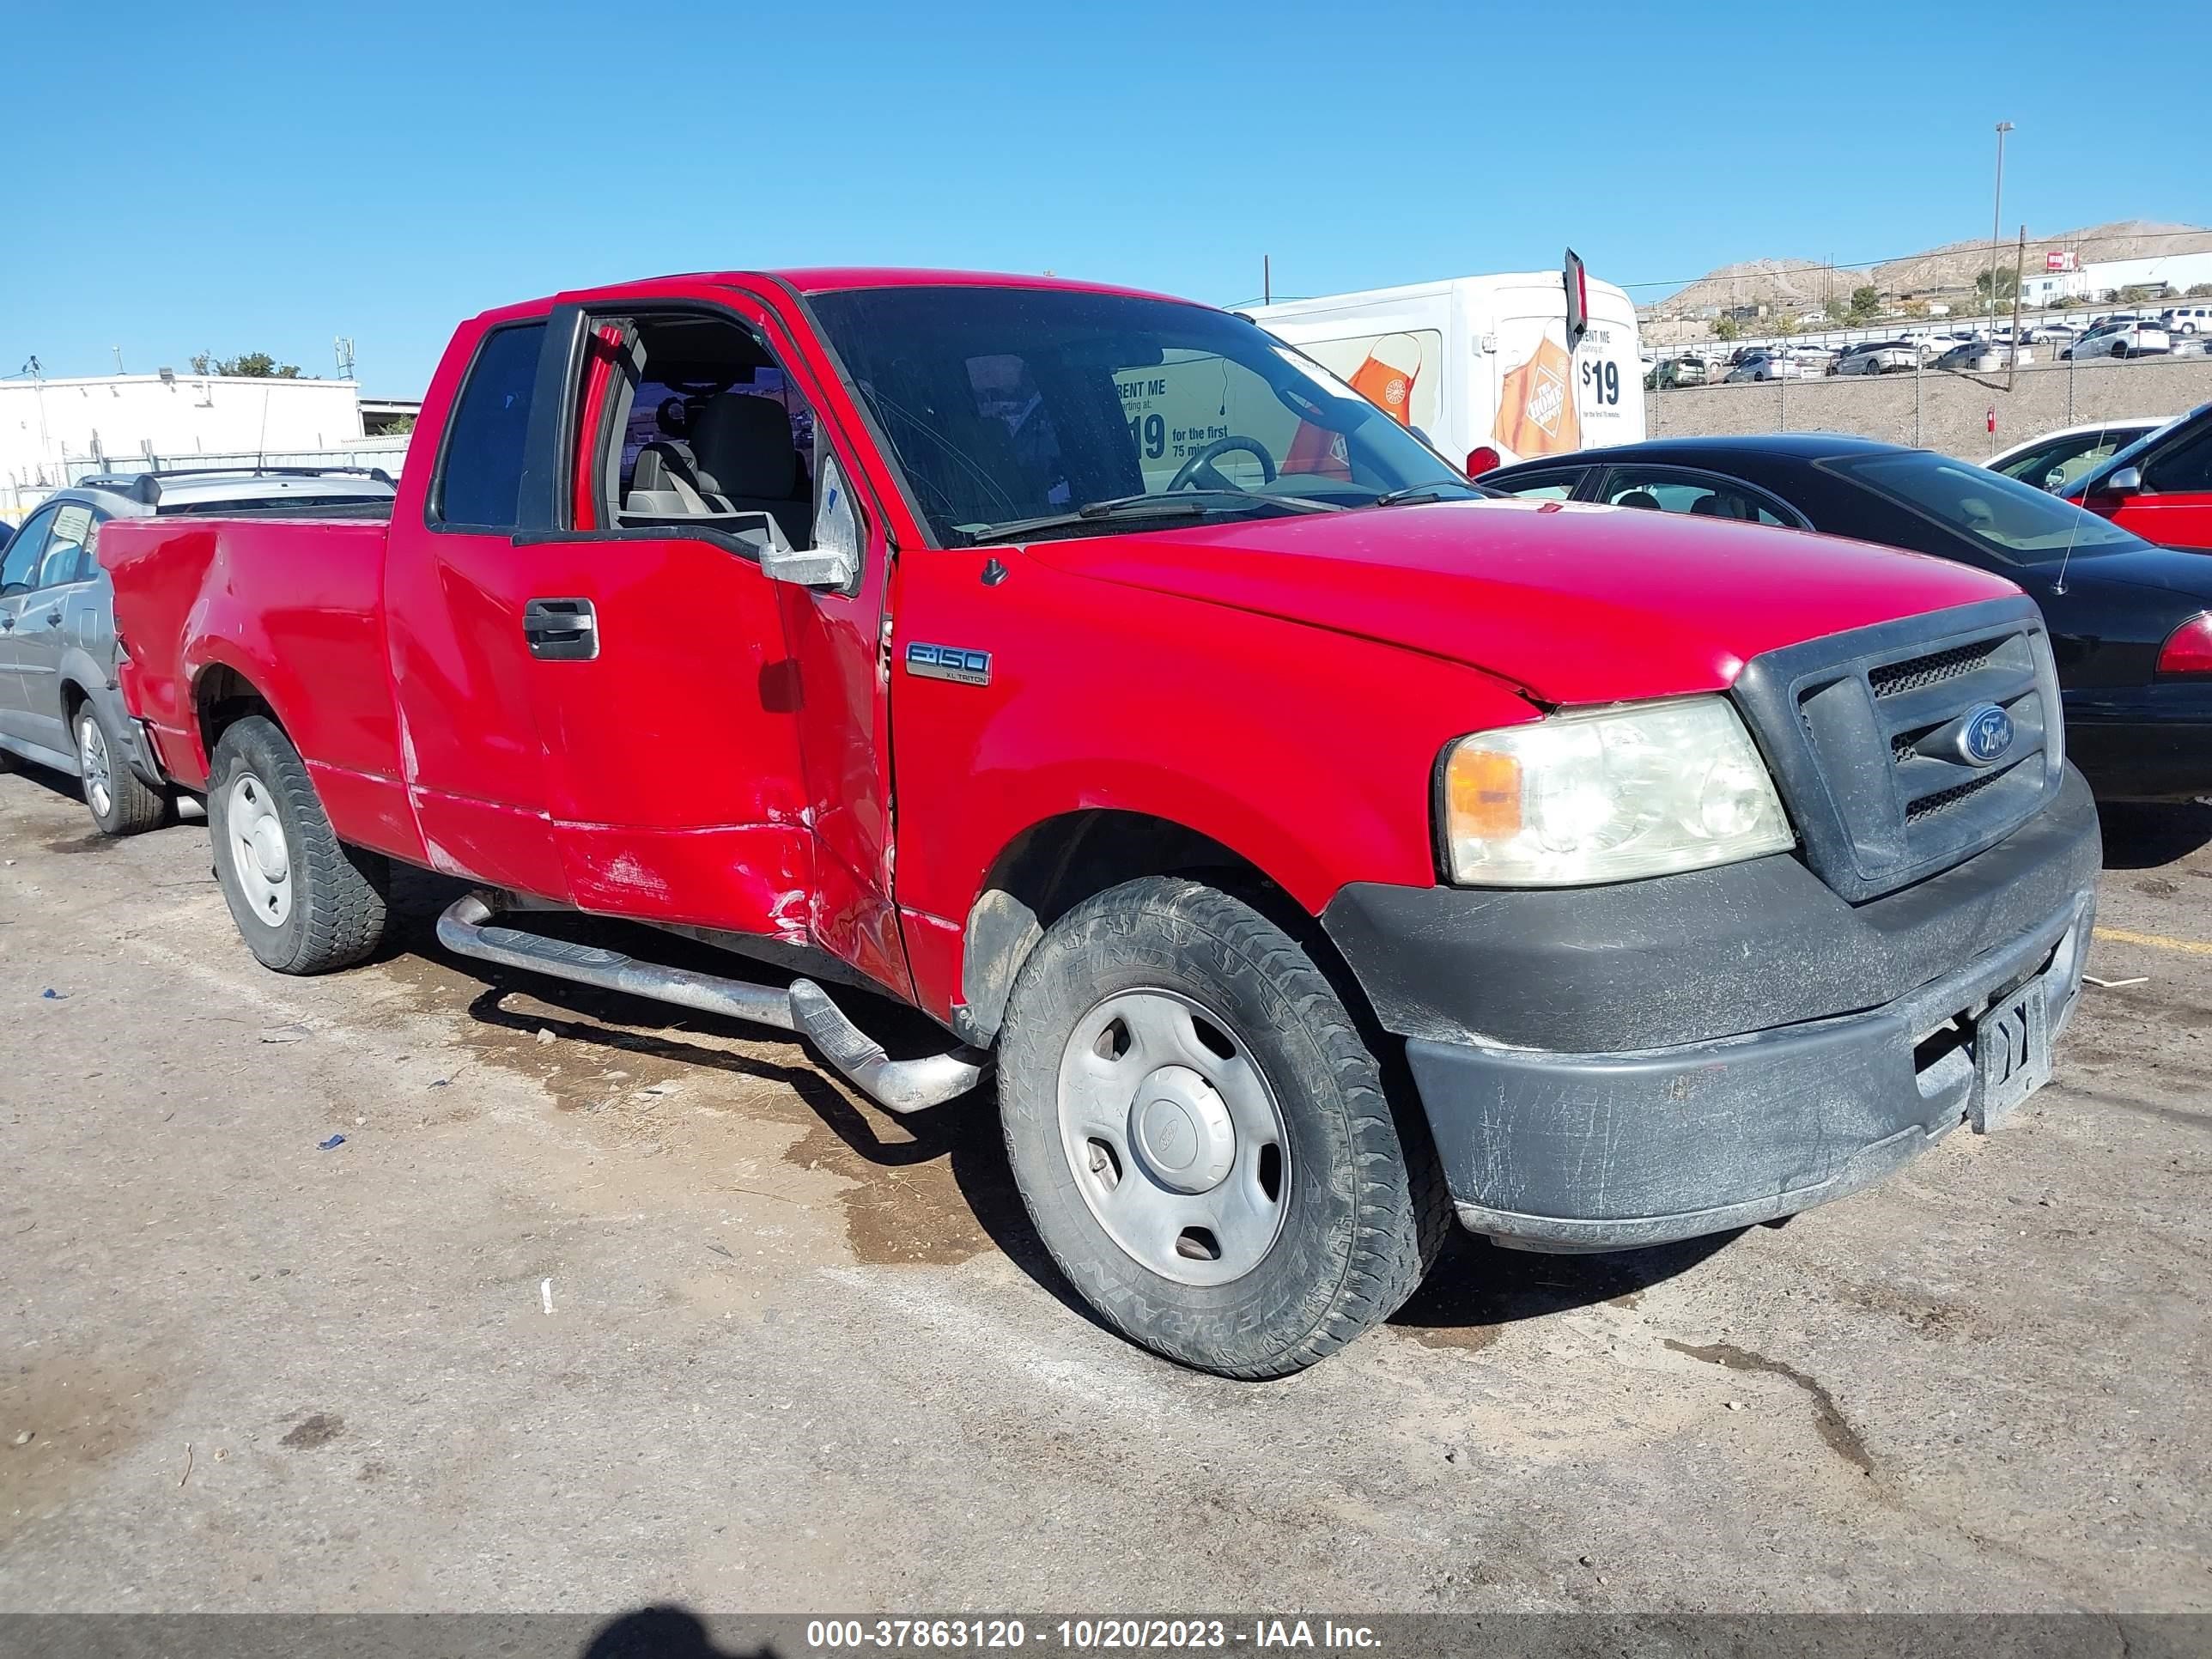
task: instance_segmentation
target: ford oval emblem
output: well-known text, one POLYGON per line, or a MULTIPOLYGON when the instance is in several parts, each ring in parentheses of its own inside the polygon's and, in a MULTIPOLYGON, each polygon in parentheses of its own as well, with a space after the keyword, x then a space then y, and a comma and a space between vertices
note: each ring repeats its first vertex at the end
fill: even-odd
POLYGON ((2007 710, 1995 704, 1984 704, 1968 712, 1961 722, 1958 740, 1960 755, 1971 764, 1984 767, 1995 763, 2008 751, 2014 741, 2014 726, 2007 710))

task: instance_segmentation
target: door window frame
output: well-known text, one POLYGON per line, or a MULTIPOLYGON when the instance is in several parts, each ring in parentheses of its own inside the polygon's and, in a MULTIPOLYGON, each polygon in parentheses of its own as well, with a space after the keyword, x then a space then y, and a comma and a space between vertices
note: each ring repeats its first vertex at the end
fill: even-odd
MULTIPOLYGON (((1762 486, 1709 468, 1668 463, 1642 463, 1618 461, 1593 471, 1602 475, 1587 499, 1602 503, 1612 495, 1615 475, 1643 473, 1658 482, 1689 484, 1718 493, 1722 488, 1741 494, 1753 507, 1763 507, 1783 520, 1782 527, 1808 531, 1814 529, 1808 516, 1762 486)), ((1686 514, 1669 514, 1674 517, 1699 516, 1686 514)))
MULTIPOLYGON (((620 353, 592 349, 600 329, 613 325, 632 329, 657 317, 696 316, 713 319, 744 331, 809 405, 815 431, 815 462, 811 478, 810 540, 822 509, 823 459, 834 455, 857 524, 862 553, 853 582, 845 589, 817 591, 814 597, 852 599, 867 584, 871 540, 880 532, 886 559, 895 553, 888 523, 845 436, 826 407, 820 386, 768 304, 749 293, 736 301, 708 301, 688 295, 637 295, 559 307, 555 317, 568 313, 571 325, 547 339, 548 362, 558 346, 562 371, 546 439, 556 447, 550 465, 551 523, 543 526, 525 526, 512 537, 516 546, 556 541, 594 542, 696 540, 757 565, 758 550, 720 526, 678 522, 633 526, 614 523, 606 493, 611 455, 618 455, 614 417, 621 400, 604 393, 605 380, 617 371, 620 353), (579 495, 587 482, 593 526, 580 526, 575 522, 579 495), (582 429, 587 398, 591 402, 594 430, 582 429)), ((545 397, 548 375, 541 373, 538 396, 545 397)))

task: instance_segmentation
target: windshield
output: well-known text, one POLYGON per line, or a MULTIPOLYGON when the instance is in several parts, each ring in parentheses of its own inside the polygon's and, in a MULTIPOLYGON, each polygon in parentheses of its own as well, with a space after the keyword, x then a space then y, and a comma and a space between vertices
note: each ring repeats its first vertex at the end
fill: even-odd
POLYGON ((1480 494, 1391 416, 1248 321, 1224 313, 1164 300, 1057 289, 947 286, 858 289, 817 296, 813 310, 883 432, 937 539, 943 544, 977 544, 1002 533, 1097 534, 1113 516, 1206 519, 1371 505, 1379 496, 1431 485, 1449 493, 1480 494))
POLYGON ((1923 451, 1833 459, 1825 465, 1879 495, 1963 533, 2004 562, 2024 565, 2055 562, 2069 555, 2138 549, 2148 545, 2133 533, 2070 502, 1985 468, 1923 451))

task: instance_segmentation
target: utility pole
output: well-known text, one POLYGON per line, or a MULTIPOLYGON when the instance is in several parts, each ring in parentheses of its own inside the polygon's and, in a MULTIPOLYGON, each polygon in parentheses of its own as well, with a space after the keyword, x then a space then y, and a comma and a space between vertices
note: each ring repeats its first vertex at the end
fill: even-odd
POLYGON ((1998 242, 2000 235, 2003 157, 2006 135, 2015 128, 2013 123, 2002 120, 1996 124, 1996 155, 1995 202, 1993 211, 1989 279, 1990 331, 1993 339, 1996 319, 1998 242))
POLYGON ((2024 222, 2021 227, 2016 251, 2015 279, 2013 313, 2011 350, 2008 361, 2007 391, 2014 390, 2021 347, 2021 289, 2023 282, 2026 234, 2024 222))
POLYGON ((126 374, 119 345, 110 347, 115 359, 117 373, 119 376, 126 374))

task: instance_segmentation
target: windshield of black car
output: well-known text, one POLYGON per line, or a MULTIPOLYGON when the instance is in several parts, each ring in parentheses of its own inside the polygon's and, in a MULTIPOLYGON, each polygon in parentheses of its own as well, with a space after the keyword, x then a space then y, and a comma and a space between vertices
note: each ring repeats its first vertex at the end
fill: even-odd
MULTIPOLYGON (((1075 513, 1088 504, 1191 490, 1212 491, 1193 518, 1270 513, 1291 500, 1354 507, 1416 485, 1475 492, 1404 425, 1311 362, 1243 319, 1201 307, 1146 297, 1068 289, 945 285, 848 290, 815 297, 814 313, 877 422, 937 541, 955 546, 988 539, 994 527, 1075 513)), ((1108 534, 1115 520, 1101 517, 1026 533, 1108 534)))
POLYGON ((1880 495, 1960 532, 2004 562, 2024 565, 2055 562, 2065 557, 2141 549, 2148 545, 2137 536, 2064 500, 1983 466, 1917 451, 1838 459, 1823 464, 1880 495))

